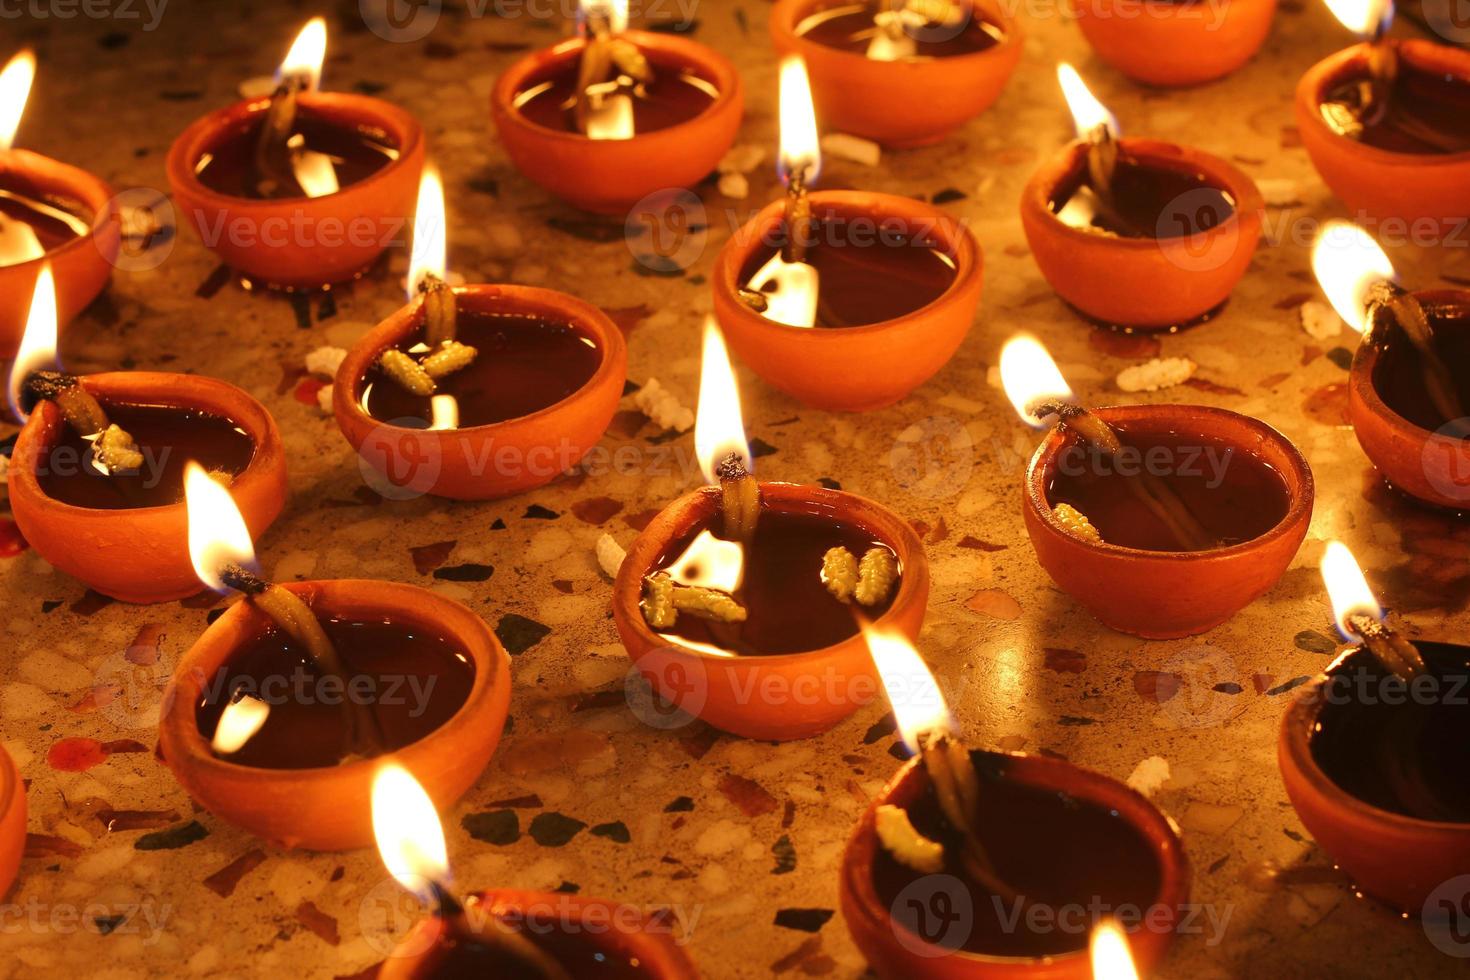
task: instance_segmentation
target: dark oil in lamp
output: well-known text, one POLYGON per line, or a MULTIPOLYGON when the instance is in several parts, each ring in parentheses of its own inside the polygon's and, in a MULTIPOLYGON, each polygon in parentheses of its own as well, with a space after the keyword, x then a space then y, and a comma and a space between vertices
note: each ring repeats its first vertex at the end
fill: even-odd
POLYGON ((358 717, 372 729, 372 754, 390 753, 413 743, 443 726, 467 702, 476 671, 467 654, 452 642, 419 626, 382 619, 361 619, 332 616, 318 620, 341 661, 342 675, 331 676, 301 643, 273 624, 230 655, 217 677, 206 683, 195 713, 199 731, 208 740, 214 740, 228 706, 245 696, 264 702, 269 710, 261 727, 237 750, 227 756, 232 763, 267 769, 294 769, 330 767, 361 753, 362 743, 353 742, 343 714, 353 704, 362 710, 358 717))
POLYGON ((1395 675, 1365 648, 1353 649, 1328 670, 1323 703, 1309 738, 1309 749, 1319 768, 1342 790, 1378 809, 1425 821, 1470 824, 1470 697, 1470 647, 1417 640, 1416 646, 1427 669, 1423 675, 1407 681, 1395 675))
POLYGON ((1163 239, 1185 237, 1210 230, 1226 220, 1235 210, 1235 203, 1227 190, 1210 182, 1205 175, 1192 169, 1139 161, 1120 148, 1107 196, 1110 207, 1096 207, 1098 187, 1087 167, 1081 167, 1071 180, 1059 184, 1049 204, 1053 213, 1070 226, 1091 228, 1125 238, 1148 238, 1163 239))
MULTIPOLYGON (((654 53, 645 53, 652 71, 652 80, 641 83, 631 97, 633 132, 624 136, 657 131, 688 122, 707 110, 720 93, 709 80, 671 58, 654 53)), ((525 86, 514 96, 513 107, 531 122, 552 130, 580 133, 575 105, 578 96, 579 64, 578 59, 567 59, 552 65, 542 72, 529 78, 525 86)))
MULTIPOLYGON (((542 966, 518 955, 502 942, 487 942, 484 933, 475 928, 471 919, 488 917, 491 913, 471 897, 464 912, 439 917, 433 943, 402 976, 416 980, 479 980, 489 976, 502 980, 543 980, 547 975, 542 966)), ((559 917, 550 915, 526 928, 512 916, 498 915, 498 920, 556 963, 568 977, 580 980, 645 980, 652 975, 637 956, 620 952, 596 940, 587 928, 570 922, 571 929, 565 928, 559 917)))
MULTIPOLYGON (((370 377, 360 397, 365 410, 376 419, 412 427, 416 419, 425 427, 469 428, 523 417, 555 404, 583 388, 600 367, 603 354, 592 340, 570 323, 530 314, 482 312, 462 309, 457 313, 456 339, 477 352, 472 363, 436 380, 434 395, 418 395, 379 373, 370 377), (445 396, 457 404, 457 425, 447 425, 442 407, 445 396)), ((401 352, 416 357, 428 350, 420 337, 411 337, 398 346, 401 352)))
POLYGON ((963 882, 970 895, 974 926, 960 948, 968 952, 991 956, 1032 957, 1058 956, 1087 948, 1087 932, 1049 927, 1036 932, 1013 920, 1022 908, 1051 907, 1151 908, 1161 890, 1162 869, 1150 843, 1120 814, 1099 804, 1006 777, 1006 758, 976 751, 970 753, 981 798, 973 830, 991 860, 996 877, 1025 899, 1018 909, 1014 895, 999 895, 974 878, 960 858, 967 844, 946 817, 930 780, 904 811, 914 831, 943 848, 942 867, 921 872, 896 859, 886 845, 875 849, 872 875, 877 897, 883 908, 904 909, 905 897, 930 894, 935 890, 924 883, 937 873, 951 875, 963 882))
POLYGON ((899 60, 906 57, 939 58, 967 55, 988 50, 1004 40, 1003 28, 972 7, 943 0, 890 5, 851 3, 826 7, 809 15, 796 25, 796 35, 824 46, 881 60, 899 60))
POLYGON ((1378 83, 1362 78, 1347 78, 1329 91, 1321 109, 1324 118, 1335 130, 1371 147, 1396 153, 1417 154, 1449 154, 1470 151, 1470 79, 1422 69, 1399 57, 1394 75, 1378 83))
POLYGON ((256 451, 251 438, 234 421, 208 412, 166 405, 109 403, 105 407, 110 421, 133 436, 143 464, 134 468, 106 470, 93 463, 96 434, 84 436, 68 423, 48 457, 48 465, 36 475, 43 491, 53 499, 72 506, 93 509, 129 509, 176 504, 183 500, 184 472, 188 460, 198 461, 208 470, 233 477, 245 471, 256 451))
POLYGON ((1046 493, 1053 510, 1067 506, 1084 516, 1105 543, 1150 551, 1182 551, 1180 542, 1149 505, 1150 495, 1138 492, 1138 483, 1146 477, 1161 479, 1215 547, 1227 547, 1257 538, 1279 524, 1289 511, 1290 499, 1286 482, 1274 467, 1242 448, 1182 432, 1130 433, 1125 423, 1113 426, 1124 450, 1111 455, 1080 440, 1061 452, 1046 493))
MULTIPOLYGON (((896 216, 890 217, 817 201, 812 202, 812 220, 805 238, 810 242, 801 261, 815 269, 818 293, 814 326, 832 328, 862 326, 896 319, 928 306, 948 290, 956 275, 954 259, 944 251, 926 228, 896 216)), ((762 274, 788 247, 789 228, 784 222, 750 258, 740 272, 740 280, 767 294, 779 290, 779 280, 762 274)))
MULTIPOLYGON (((877 618, 889 609, 897 589, 897 581, 876 601, 869 604, 836 598, 828 585, 827 554, 838 548, 859 559, 875 550, 892 557, 892 550, 866 529, 822 515, 787 512, 762 506, 754 533, 743 547, 743 572, 739 588, 730 593, 746 612, 743 621, 724 622, 693 615, 680 615, 672 626, 660 628, 661 635, 733 654, 755 656, 788 654, 822 649, 839 643, 859 633, 855 609, 868 618, 877 618)), ((723 532, 718 517, 673 543, 655 567, 671 575, 676 583, 705 581, 710 569, 697 567, 712 560, 695 541, 703 534, 719 538, 723 532)))
MULTIPOLYGON (((1417 346, 1409 342, 1393 313, 1388 313, 1394 320, 1383 342, 1371 381, 1373 386, 1389 409, 1413 424, 1432 432, 1458 419, 1448 417, 1436 404, 1425 381, 1426 371, 1425 359, 1417 346)), ((1447 372, 1460 406, 1470 406, 1470 304, 1424 302, 1422 308, 1431 328, 1429 343, 1447 372)))
MULTIPOLYGON (((289 138, 292 152, 297 155, 315 154, 326 158, 335 172, 337 187, 346 187, 363 181, 397 159, 399 149, 384 130, 366 125, 353 125, 314 116, 309 109, 301 107, 289 138)), ((252 114, 236 126, 221 130, 197 163, 196 176, 209 189, 228 196, 255 199, 301 196, 301 188, 271 184, 268 173, 259 166, 257 151, 267 114, 261 112, 252 114)))

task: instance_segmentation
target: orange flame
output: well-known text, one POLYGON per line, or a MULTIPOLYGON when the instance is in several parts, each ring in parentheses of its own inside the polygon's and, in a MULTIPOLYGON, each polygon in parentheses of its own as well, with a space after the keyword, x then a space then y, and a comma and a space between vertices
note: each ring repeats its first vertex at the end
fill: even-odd
POLYGON ((1058 79, 1073 119, 1077 135, 1084 139, 1099 125, 1105 125, 1113 136, 1118 136, 1120 131, 1116 118, 1093 94, 1072 65, 1063 61, 1057 68, 1058 79))
POLYGON ((1032 412, 1031 407, 1041 400, 1068 402, 1073 401, 1073 393, 1048 351, 1037 339, 1027 334, 1018 334, 1007 341, 1002 351, 1000 365, 1002 385, 1014 409, 1026 424, 1038 427, 1044 424, 1044 418, 1032 412))
POLYGON ((13 56, 0 73, 0 150, 10 149, 22 118, 36 72, 36 61, 33 53, 27 49, 13 56))
POLYGON ((1356 615, 1366 615, 1375 620, 1382 620, 1383 612, 1356 559, 1349 548, 1340 541, 1334 540, 1328 543, 1321 562, 1321 574, 1330 598, 1338 629, 1345 638, 1354 638, 1357 632, 1348 625, 1349 617, 1356 615))
POLYGON ((752 468, 751 454, 745 435, 738 387, 723 336, 713 317, 707 317, 704 328, 701 375, 694 439, 696 455, 707 483, 719 483, 716 466, 733 452, 743 459, 748 470, 752 468))
POLYGON ((1393 282, 1397 277, 1391 262, 1376 241, 1358 225, 1335 219, 1324 224, 1314 243, 1312 255, 1313 269, 1320 286, 1334 308, 1346 323, 1360 334, 1367 328, 1366 297, 1373 286, 1382 281, 1393 282))
POLYGON ((950 712, 933 674, 910 642, 899 633, 882 630, 864 622, 862 630, 894 714, 901 737, 911 751, 918 752, 924 735, 935 730, 948 731, 952 726, 950 712))
POLYGON ((436 884, 446 884, 449 872, 446 843, 440 819, 431 799, 421 785, 405 768, 387 763, 376 774, 372 788, 372 819, 379 855, 385 867, 404 888, 428 903, 433 897, 436 884))
POLYGON ((56 355, 58 330, 57 301, 52 270, 49 263, 44 263, 37 277, 26 325, 8 381, 8 399, 13 415, 24 423, 28 416, 21 408, 21 388, 26 378, 33 372, 57 365, 56 355))
POLYGON ((1138 980, 1139 976, 1124 932, 1117 922, 1111 919, 1104 919, 1095 926, 1090 939, 1090 961, 1094 980, 1138 980))
POLYGON ((190 461, 185 468, 185 492, 189 553, 195 573, 204 584, 215 591, 227 590, 219 571, 229 564, 238 564, 247 568, 255 565, 255 554, 249 530, 228 489, 217 482, 196 462, 190 461))
POLYGON ((276 74, 277 85, 290 79, 297 78, 304 80, 304 89, 314 90, 319 86, 327 43, 326 23, 324 17, 314 17, 306 23, 298 34, 276 74))

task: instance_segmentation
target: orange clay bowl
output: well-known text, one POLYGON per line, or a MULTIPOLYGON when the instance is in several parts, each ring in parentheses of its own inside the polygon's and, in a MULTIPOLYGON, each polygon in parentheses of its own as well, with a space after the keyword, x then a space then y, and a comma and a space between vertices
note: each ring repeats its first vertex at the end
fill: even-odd
MULTIPOLYGON (((999 956, 925 946, 921 937, 893 919, 874 886, 874 861, 879 846, 875 826, 877 808, 885 803, 908 808, 928 786, 927 774, 915 759, 901 769, 862 815, 843 856, 839 888, 842 913, 853 940, 878 976, 888 980, 921 976, 933 980, 1092 980, 1088 950, 1043 958, 999 956)), ((1161 872, 1160 891, 1148 911, 1150 916, 1167 917, 1168 929, 1140 929, 1130 934, 1130 948, 1140 974, 1146 976, 1163 958, 1172 941, 1179 914, 1189 899, 1191 871, 1175 824, 1142 795, 1115 780, 1055 758, 1015 753, 986 753, 1005 761, 1006 778, 1113 810, 1126 821, 1153 850, 1161 872)))
POLYGON ((1258 51, 1268 36, 1277 0, 1228 0, 1224 3, 1173 3, 1168 0, 1072 0, 1071 8, 1086 39, 1102 60, 1137 81, 1154 86, 1190 86, 1221 78, 1243 66, 1258 51))
POLYGON ((491 110, 496 129, 508 155, 521 173, 553 195, 587 212, 622 216, 644 197, 659 191, 691 187, 710 174, 734 141, 743 113, 743 81, 730 61, 709 47, 680 36, 629 29, 621 35, 645 52, 655 71, 680 69, 705 79, 718 93, 702 113, 680 124, 640 134, 626 140, 591 140, 581 133, 544 127, 528 120, 513 104, 529 80, 564 64, 577 62, 586 43, 580 38, 573 38, 526 56, 501 74, 492 93, 491 110))
MULTIPOLYGON (((1264 200, 1250 177, 1225 160, 1195 149, 1155 140, 1126 138, 1119 141, 1123 153, 1146 165, 1201 174, 1211 183, 1228 192, 1236 207, 1230 216, 1206 232, 1175 238, 1120 238, 1070 227, 1051 211, 1050 204, 1059 187, 1070 185, 1086 165, 1086 144, 1076 140, 1037 170, 1023 191, 1020 209, 1023 228, 1039 268, 1060 297, 1084 314, 1106 323, 1146 330, 1172 328, 1204 316, 1224 302, 1248 266, 1260 235, 1264 200)), ((1181 210, 1189 209, 1189 200, 1180 199, 1181 210)))
POLYGON ((36 280, 43 262, 51 264, 57 293, 59 327, 64 327, 99 294, 107 283, 120 247, 121 227, 111 188, 98 178, 82 170, 23 149, 0 151, 0 187, 23 192, 29 196, 63 204, 70 202, 93 215, 89 233, 70 240, 32 261, 0 266, 0 359, 14 357, 27 321, 36 280))
POLYGON ((870 139, 895 149, 938 143, 967 121, 983 112, 997 99, 1019 61, 1024 45, 1019 24, 1002 3, 982 0, 974 5, 983 12, 986 20, 1004 30, 1003 41, 985 50, 956 56, 896 62, 877 61, 858 53, 839 50, 797 35, 798 25, 810 15, 835 7, 850 6, 852 0, 776 0, 768 25, 777 54, 802 56, 809 72, 816 113, 824 128, 870 139))
POLYGON ((441 811, 451 805, 472 786, 488 763, 501 736, 510 698, 509 657, 481 618, 462 605, 412 585, 366 580, 334 580, 285 584, 320 616, 372 617, 413 624, 459 645, 474 665, 475 677, 465 703, 443 726, 418 741, 385 755, 324 768, 272 769, 239 765, 216 757, 197 726, 196 710, 204 691, 235 652, 270 628, 271 622, 248 601, 237 602, 211 624, 181 659, 165 696, 159 727, 159 756, 194 800, 212 813, 276 846, 321 851, 340 851, 373 845, 371 786, 379 765, 390 761, 412 771, 441 811))
MULTIPOLYGON (((1382 351, 1370 338, 1360 344, 1353 359, 1348 386, 1350 418, 1363 451, 1391 485, 1427 504, 1459 511, 1470 509, 1470 440, 1428 431, 1400 416, 1383 401, 1374 382, 1382 351)), ((1437 306, 1470 306, 1470 292, 1459 290, 1433 290, 1413 294, 1431 311, 1437 306)))
MULTIPOLYGON (((568 932, 579 929, 581 935, 618 960, 638 959, 641 975, 653 980, 697 980, 700 974, 681 945, 688 938, 676 939, 672 931, 678 926, 662 926, 649 919, 638 906, 570 894, 533 892, 515 889, 497 889, 468 896, 469 913, 497 919, 518 929, 534 943, 538 933, 551 929, 568 932)), ((447 930, 445 920, 436 915, 420 920, 382 965, 377 980, 423 980, 424 952, 433 946, 447 930)))
POLYGON ((1307 532, 1314 500, 1313 476, 1305 459, 1288 439, 1261 421, 1222 409, 1195 405, 1137 405, 1093 410, 1105 421, 1131 433, 1187 432, 1251 455, 1269 464, 1284 479, 1289 497, 1287 514, 1278 525, 1255 539, 1232 546, 1197 552, 1161 552, 1088 542, 1067 532, 1053 514, 1046 494, 1060 454, 1076 437, 1053 428, 1038 448, 1029 465, 1023 491, 1023 515, 1038 561, 1057 584, 1109 628, 1150 639, 1176 638, 1202 633, 1220 624, 1270 589, 1289 566, 1307 532))
POLYGON ((1470 824, 1427 820, 1383 810, 1345 791, 1320 769, 1310 750, 1310 738, 1323 705, 1328 696, 1329 672, 1349 657, 1363 655, 1360 648, 1351 648, 1301 689, 1282 720, 1278 742, 1278 762, 1288 796, 1302 823, 1324 852, 1351 877, 1355 886, 1403 912, 1418 915, 1424 910, 1427 897, 1445 880, 1470 873, 1470 824))
POLYGON ((24 850, 26 836, 27 804, 24 784, 13 761, 4 749, 0 747, 0 899, 4 898, 15 879, 24 850))
POLYGON ((569 323, 595 343, 603 359, 588 383, 565 399, 529 415, 487 425, 436 431, 391 425, 371 417, 361 405, 363 387, 381 352, 422 329, 422 304, 416 302, 400 309, 355 344, 339 367, 333 391, 333 410, 340 429, 359 455, 360 463, 371 467, 394 487, 393 495, 429 494, 460 500, 496 499, 545 485, 569 469, 601 439, 615 411, 626 380, 627 348, 621 332, 600 309, 565 294, 535 287, 474 284, 454 289, 460 311, 531 314, 569 323))
POLYGON ((269 109, 270 98, 243 101, 197 119, 174 141, 165 164, 174 200, 183 220, 226 265, 252 279, 286 289, 313 289, 359 277, 389 245, 405 241, 408 216, 413 213, 426 147, 419 123, 406 111, 384 101, 355 94, 313 92, 299 96, 300 111, 327 122, 373 133, 398 149, 398 158, 364 179, 318 198, 254 199, 227 195, 206 187, 195 175, 200 161, 225 135, 251 125, 251 120, 269 109))
POLYGON ((770 385, 815 408, 839 411, 865 411, 893 404, 938 372, 953 356, 972 325, 983 287, 983 254, 969 230, 944 211, 909 198, 865 191, 817 191, 809 195, 814 211, 831 204, 846 212, 867 215, 880 222, 900 222, 915 234, 929 236, 956 261, 955 277, 947 290, 929 304, 899 318, 862 326, 834 328, 799 328, 773 321, 754 311, 738 298, 741 273, 751 255, 781 229, 784 221, 784 200, 771 203, 730 238, 719 253, 714 274, 714 313, 736 354, 770 385))
MULTIPOLYGON (((634 542, 615 578, 612 605, 613 618, 629 656, 660 696, 715 727, 743 737, 778 741, 805 738, 827 731, 879 694, 879 681, 867 645, 860 632, 833 646, 807 652, 766 656, 716 656, 661 637, 648 626, 639 607, 644 577, 653 571, 675 541, 708 524, 719 512, 721 494, 717 488, 706 487, 680 498, 659 513, 634 542)), ((929 588, 929 571, 921 542, 907 521, 866 498, 818 487, 781 483, 760 483, 763 508, 780 512, 818 515, 862 527, 896 552, 903 575, 890 609, 874 622, 877 627, 897 631, 915 641, 922 625, 929 588)))
MULTIPOLYGON (((199 593, 201 586, 188 554, 186 506, 183 501, 160 506, 112 510, 83 508, 57 501, 44 492, 36 475, 63 434, 66 423, 54 403, 39 402, 16 442, 9 477, 10 502, 16 521, 26 539, 47 562, 100 593, 130 603, 169 602, 199 593)), ((147 372, 114 372, 85 376, 80 381, 105 407, 111 403, 161 405, 202 411, 232 420, 251 437, 255 451, 246 469, 236 476, 229 489, 254 539, 260 537, 279 515, 287 495, 286 465, 280 434, 269 412, 249 394, 225 382, 195 375, 147 372)))
MULTIPOLYGON (((1403 153, 1368 146, 1333 131, 1321 117, 1320 107, 1331 90, 1343 81, 1367 77, 1368 45, 1362 44, 1334 53, 1307 70, 1295 90, 1296 117, 1302 141, 1319 175, 1359 222, 1394 220, 1413 222, 1425 218, 1449 232, 1459 227, 1470 212, 1470 151, 1444 154, 1403 153)), ((1393 41, 1401 61, 1425 71, 1470 79, 1470 51, 1419 40, 1393 41)))

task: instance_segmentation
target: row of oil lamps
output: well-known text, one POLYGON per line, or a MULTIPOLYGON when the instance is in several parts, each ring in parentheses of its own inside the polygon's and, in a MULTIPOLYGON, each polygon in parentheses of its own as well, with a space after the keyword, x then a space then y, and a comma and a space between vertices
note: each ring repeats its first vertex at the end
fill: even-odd
MULTIPOLYGON (((307 601, 314 617, 379 616, 451 637, 473 664, 473 683, 463 705, 435 731, 389 754, 318 769, 262 769, 231 762, 195 718, 210 679, 268 626, 267 595, 279 589, 220 569, 254 564, 251 543, 279 514, 285 499, 285 462, 274 422, 260 404, 222 381, 137 373, 95 375, 79 381, 99 402, 159 401, 232 419, 253 443, 253 457, 227 488, 196 472, 187 483, 188 503, 126 511, 87 510, 48 498, 36 476, 67 425, 53 401, 42 400, 17 441, 11 470, 11 504, 26 536, 48 561, 99 590, 130 601, 163 601, 196 592, 201 583, 251 596, 228 609, 180 661, 160 723, 160 755, 206 809, 276 844, 321 849, 360 847, 375 837, 390 869, 438 911, 406 941, 388 974, 428 975, 457 949, 483 946, 495 955, 536 961, 539 955, 496 924, 546 898, 501 891, 479 899, 455 898, 433 807, 451 805, 476 781, 494 752, 509 706, 509 658, 478 615, 418 588, 354 580, 298 584, 280 589, 307 601)), ((884 507, 849 493, 796 485, 761 483, 761 506, 859 526, 895 554, 903 572, 890 606, 871 626, 838 645, 782 656, 740 657, 673 643, 649 626, 639 606, 644 581, 670 550, 730 505, 722 489, 705 488, 672 504, 639 535, 613 585, 613 614, 628 654, 669 701, 738 735, 772 740, 807 737, 827 730, 887 689, 906 743, 922 755, 884 790, 853 835, 842 871, 842 909, 859 947, 883 976, 1087 976, 1092 967, 1080 949, 1035 958, 934 949, 895 921, 892 900, 878 886, 883 808, 916 810, 952 740, 951 721, 927 669, 910 644, 919 634, 929 593, 923 546, 907 523, 884 507), (749 691, 793 691, 816 678, 828 696, 796 706, 750 699, 749 691)), ((1070 403, 1072 394, 1042 348, 1019 338, 1007 347, 1001 365, 1008 396, 1027 423, 1060 413, 1026 473, 1026 522, 1039 558, 1054 579, 1110 627, 1149 637, 1185 636, 1214 627, 1271 587, 1295 555, 1309 525, 1312 473, 1295 447, 1268 426, 1227 411, 1188 406, 1104 408, 1094 414, 1131 434, 1181 430, 1264 461, 1285 483, 1285 516, 1270 531, 1233 547, 1161 553, 1101 544, 1075 535, 1058 518, 1045 493, 1065 451, 1079 441, 1066 413, 1037 407, 1070 403)), ((861 409, 895 402, 948 361, 967 331, 979 298, 979 247, 958 224, 934 209, 884 195, 847 194, 843 204, 882 217, 929 222, 937 248, 951 257, 950 287, 928 307, 893 322, 851 329, 802 329, 760 314, 740 293, 759 243, 791 227, 791 200, 764 211, 721 255, 714 284, 719 322, 747 363, 775 386, 819 407, 861 409)), ((550 313, 571 323, 597 349, 599 366, 574 394, 543 411, 486 427, 396 430, 362 408, 363 385, 384 352, 424 331, 431 298, 415 299, 368 335, 343 363, 333 392, 341 429, 387 478, 420 491, 459 499, 515 494, 555 476, 555 471, 503 476, 471 465, 507 443, 524 453, 561 444, 569 465, 600 439, 623 388, 626 356, 619 333, 598 310, 565 295, 518 287, 468 286, 453 293, 460 311, 505 309, 550 313), (431 473, 413 466, 431 442, 437 465, 431 473)), ((1139 157, 1158 152, 1205 170, 1237 203, 1223 261, 1214 264, 1176 256, 1149 267, 1160 248, 1082 233, 1056 220, 1050 202, 1058 185, 1088 164, 1089 142, 1075 143, 1051 172, 1044 168, 1022 204, 1029 237, 1043 271, 1065 298, 1097 317, 1155 327, 1193 317, 1219 304, 1247 264, 1259 230, 1259 194, 1223 160, 1147 141, 1120 141, 1139 157), (1194 295, 1197 309, 1168 310, 1161 321, 1091 306, 1147 295, 1194 295)), ((1470 829, 1379 810, 1343 791, 1309 751, 1327 675, 1305 688, 1282 724, 1281 765, 1293 801, 1309 829, 1365 890, 1403 909, 1415 909, 1441 879, 1470 867, 1470 829)), ((1112 781, 1053 759, 981 753, 975 764, 1001 783, 1065 793, 1073 800, 1117 815, 1136 836, 1154 872, 1147 900, 1171 916, 1187 901, 1189 873, 1177 829, 1150 803, 1112 781)), ((424 151, 416 123, 399 111, 367 98, 301 93, 300 104, 326 116, 371 123, 397 147, 397 161, 361 183, 289 205, 343 216, 405 214, 424 151)), ((1443 468, 1420 495, 1438 492, 1463 458, 1464 440, 1418 430, 1372 397, 1375 344, 1365 343, 1355 364, 1354 418, 1366 450, 1395 483, 1414 493, 1432 459, 1443 468)), ((579 187, 612 188, 617 200, 576 202, 593 207, 625 206, 639 187, 617 186, 641 165, 618 166, 606 182, 585 180, 587 155, 608 148, 633 152, 642 138, 596 141, 501 121, 510 153, 532 176, 580 172, 579 187)), ((732 372, 719 329, 707 324, 696 445, 710 483, 731 454, 748 463, 732 372)), ((169 156, 177 201, 194 217, 282 209, 284 202, 225 199, 194 179, 219 129, 233 129, 269 103, 245 103, 192 127, 169 156)), ((18 409, 21 384, 35 370, 54 365, 55 334, 70 305, 90 294, 63 272, 67 254, 32 268, 35 286, 10 388, 18 409)), ((1349 322, 1362 328, 1392 267, 1364 236, 1337 238, 1349 259, 1318 267, 1330 296, 1349 322)), ((356 274, 374 253, 322 255, 268 248, 221 256, 246 273, 284 284, 312 268, 310 284, 322 283, 321 262, 338 263, 327 277, 356 274)), ((638 960, 647 976, 691 976, 694 967, 641 920, 603 935, 606 953, 638 960)), ((443 198, 432 178, 419 188, 410 294, 443 272, 443 198)), ((1146 968, 1160 960, 1172 935, 1172 920, 1119 942, 1116 931, 1099 930, 1097 975, 1128 977, 1128 951, 1146 968)), ((816 175, 814 132, 789 133, 787 118, 811 114, 798 68, 783 71, 783 166, 788 177, 816 175)), ((0 893, 12 880, 24 836, 24 795, 10 760, 0 769, 0 893)), ((1328 583, 1344 635, 1367 637, 1382 614, 1358 572, 1328 583)), ((739 78, 711 70, 730 130, 688 183, 708 170, 732 139, 739 114, 739 78)), ((625 35, 661 58, 683 56, 696 67, 718 57, 683 39, 625 35)), ((577 58, 581 39, 532 58, 577 58)), ((966 847, 980 831, 951 820, 966 847)), ((110 217, 92 232, 105 253, 110 217)), ((1079 131, 1098 132, 1098 118, 1079 115, 1079 131)), ((501 80, 507 104, 524 79, 501 80)), ((591 915, 596 902, 577 900, 573 916, 591 915)))

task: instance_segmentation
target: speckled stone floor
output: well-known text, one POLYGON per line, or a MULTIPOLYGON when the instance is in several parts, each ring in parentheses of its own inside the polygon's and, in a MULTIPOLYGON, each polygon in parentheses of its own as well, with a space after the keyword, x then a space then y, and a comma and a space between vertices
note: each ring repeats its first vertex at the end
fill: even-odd
MULTIPOLYGON (((940 147, 886 155, 876 168, 830 159, 822 182, 932 198, 969 224, 985 249, 985 296, 970 338, 941 374, 895 407, 857 418, 808 410, 740 371, 749 432, 772 450, 758 461, 763 478, 836 482, 906 514, 923 532, 935 579, 922 650, 955 692, 954 713, 974 743, 1052 752, 1120 779, 1155 755, 1172 773, 1154 799, 1182 824, 1198 901, 1229 917, 1225 930, 1183 937, 1159 972, 1164 977, 1449 976, 1463 969, 1408 922, 1356 896, 1298 823, 1276 770, 1276 728, 1294 685, 1324 666, 1337 648, 1316 567, 1325 539, 1346 539, 1384 595, 1421 635, 1452 637, 1470 627, 1470 526, 1408 509, 1380 490, 1344 419, 1348 333, 1318 339, 1303 332, 1297 306, 1316 296, 1307 253, 1315 223, 1343 212, 1316 177, 1294 131, 1290 100, 1296 77, 1346 38, 1317 3, 1287 0, 1262 55, 1234 77, 1193 91, 1145 91, 1098 62, 1053 5, 1030 5, 1024 61, 997 105, 940 147), (1319 499, 1307 543, 1278 587, 1223 626, 1195 639, 1148 643, 1101 628, 1040 571, 1019 519, 1019 478, 1034 441, 986 377, 1005 338, 1023 327, 1044 338, 1086 401, 1197 401, 1260 416, 1295 440, 1315 469, 1319 499), (1095 332, 1056 299, 1030 259, 1015 212, 1022 182, 1071 134, 1051 67, 1072 59, 1129 132, 1171 138, 1223 154, 1297 204, 1269 209, 1266 242, 1220 317, 1178 336, 1126 342, 1095 332), (1199 363, 1190 386, 1135 397, 1116 390, 1118 371, 1161 352, 1199 363)), ((604 532, 626 546, 653 511, 697 482, 690 436, 667 439, 626 401, 603 445, 628 460, 499 504, 382 501, 365 488, 351 451, 317 403, 302 358, 321 344, 345 345, 401 303, 402 254, 332 298, 301 303, 243 290, 184 232, 115 276, 110 290, 65 334, 65 358, 78 371, 129 367, 200 372, 240 384, 270 407, 286 436, 292 494, 285 514, 258 546, 272 578, 374 577, 417 583, 470 605, 504 636, 514 655, 513 725, 487 772, 444 820, 459 884, 563 889, 682 909, 693 922, 690 950, 709 977, 858 976, 866 969, 835 910, 839 854, 857 815, 899 765, 879 704, 816 739, 774 746, 721 736, 698 725, 665 732, 642 725, 621 698, 628 666, 607 611, 610 588, 592 552, 604 532)), ((92 685, 126 669, 140 692, 158 688, 213 612, 195 601, 140 608, 102 601, 25 549, 0 559, 6 641, 0 653, 0 735, 29 785, 31 846, 0 922, 0 977, 295 974, 325 976, 370 972, 410 915, 384 920, 381 897, 392 892, 375 855, 276 852, 196 807, 152 755, 156 732, 146 711, 96 705, 92 685), (95 744, 102 746, 89 769, 65 772, 48 763, 95 744)), ((334 4, 326 88, 375 92, 421 118, 449 191, 452 268, 472 281, 528 282, 567 290, 614 312, 629 336, 631 380, 657 379, 692 406, 711 261, 732 226, 777 192, 768 153, 741 201, 699 188, 713 216, 705 249, 682 273, 650 276, 613 225, 568 211, 513 170, 491 131, 486 100, 496 75, 525 50, 560 37, 566 22, 473 16, 455 2, 427 40, 393 46, 361 28, 355 3, 334 4)), ((4 47, 35 44, 42 73, 19 143, 94 170, 118 188, 166 189, 162 162, 172 138, 197 115, 234 100, 241 80, 268 73, 313 3, 175 3, 150 31, 147 7, 136 20, 24 16, 4 22, 4 47)), ((703 0, 695 35, 736 60, 750 93, 740 143, 774 145, 776 69, 758 0, 703 0)), ((1461 248, 1392 250, 1407 280, 1424 285, 1470 282, 1470 254, 1461 248)))

